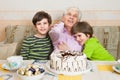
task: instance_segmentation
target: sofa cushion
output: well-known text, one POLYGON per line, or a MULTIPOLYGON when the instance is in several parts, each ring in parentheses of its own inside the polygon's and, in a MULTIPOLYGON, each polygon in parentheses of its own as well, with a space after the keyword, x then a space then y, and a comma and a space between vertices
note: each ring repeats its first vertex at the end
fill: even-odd
POLYGON ((96 36, 104 47, 113 55, 116 59, 120 57, 119 56, 120 52, 119 53, 120 47, 119 48, 120 44, 119 42, 120 38, 120 26, 94 26, 93 28, 95 36, 96 36))
POLYGON ((35 31, 34 27, 33 26, 25 25, 26 26, 22 25, 15 25, 13 26, 7 26, 5 30, 6 34, 5 44, 6 43, 10 43, 17 42, 18 43, 17 48, 16 54, 18 54, 19 56, 20 52, 21 46, 23 39, 29 36, 30 36, 34 35, 35 31))
POLYGON ((10 44, 0 44, 0 60, 4 60, 8 57, 14 55, 15 55, 17 46, 17 43, 12 43, 10 44))

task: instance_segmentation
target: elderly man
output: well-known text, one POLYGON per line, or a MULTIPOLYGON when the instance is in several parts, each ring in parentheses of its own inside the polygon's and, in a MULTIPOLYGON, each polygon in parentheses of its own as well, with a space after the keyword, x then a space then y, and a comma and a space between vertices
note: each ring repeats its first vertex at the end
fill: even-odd
POLYGON ((80 20, 81 14, 79 9, 75 7, 70 7, 72 8, 68 8, 64 13, 62 17, 62 20, 59 24, 55 24, 51 30, 50 30, 49 34, 52 40, 55 50, 70 50, 75 51, 73 50, 77 51, 81 51, 81 45, 78 44, 78 43, 71 34, 71 32, 70 32, 73 25, 80 20))

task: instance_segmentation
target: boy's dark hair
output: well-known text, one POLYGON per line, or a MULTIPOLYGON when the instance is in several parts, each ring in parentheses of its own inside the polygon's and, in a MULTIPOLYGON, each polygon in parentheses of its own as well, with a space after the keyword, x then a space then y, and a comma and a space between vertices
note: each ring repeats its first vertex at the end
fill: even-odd
POLYGON ((36 13, 33 18, 32 21, 33 24, 36 25, 37 21, 41 21, 44 17, 45 18, 47 19, 49 24, 53 23, 52 22, 52 19, 50 15, 44 11, 40 11, 36 13))
POLYGON ((72 35, 73 34, 77 34, 75 33, 81 32, 85 34, 87 37, 87 34, 89 34, 91 38, 93 34, 93 30, 91 26, 91 25, 84 21, 80 21, 82 22, 78 22, 74 24, 71 30, 72 35))

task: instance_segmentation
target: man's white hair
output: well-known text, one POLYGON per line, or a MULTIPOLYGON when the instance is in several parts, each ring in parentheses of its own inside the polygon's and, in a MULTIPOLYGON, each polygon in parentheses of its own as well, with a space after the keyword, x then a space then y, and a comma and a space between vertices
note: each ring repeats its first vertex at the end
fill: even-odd
POLYGON ((79 8, 75 7, 70 7, 68 8, 64 11, 63 16, 67 14, 69 10, 72 10, 77 12, 78 14, 78 20, 80 20, 82 16, 82 13, 79 8))

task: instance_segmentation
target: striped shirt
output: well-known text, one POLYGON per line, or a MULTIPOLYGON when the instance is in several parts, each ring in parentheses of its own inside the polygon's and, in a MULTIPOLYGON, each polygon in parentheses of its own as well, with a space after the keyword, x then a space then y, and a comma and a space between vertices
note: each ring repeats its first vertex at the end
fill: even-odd
POLYGON ((22 48, 21 49, 21 53, 25 61, 26 60, 32 59, 37 60, 48 60, 49 58, 49 56, 53 50, 53 47, 51 41, 49 37, 43 38, 39 38, 34 36, 30 36, 32 37, 29 37, 23 40, 22 48))

